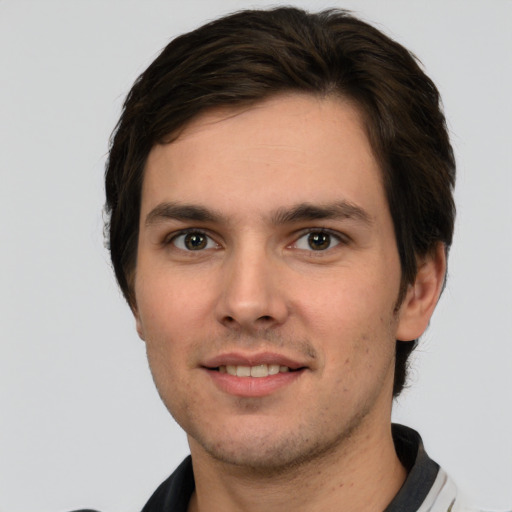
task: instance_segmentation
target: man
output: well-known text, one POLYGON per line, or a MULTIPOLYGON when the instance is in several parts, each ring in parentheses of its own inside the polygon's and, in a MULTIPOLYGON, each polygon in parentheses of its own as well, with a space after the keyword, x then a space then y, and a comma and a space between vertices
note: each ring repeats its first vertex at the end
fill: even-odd
POLYGON ((453 189, 455 165, 436 88, 406 49, 343 10, 312 14, 288 7, 272 10, 240 12, 208 24, 171 42, 137 81, 128 96, 112 142, 106 174, 107 208, 111 255, 118 282, 134 314, 139 335, 145 342, 151 371, 163 402, 188 435, 191 455, 153 495, 143 511, 291 511, 448 511, 465 510, 450 479, 425 453, 419 435, 406 427, 390 425, 392 400, 404 387, 408 356, 428 324, 443 286, 454 221, 453 189))

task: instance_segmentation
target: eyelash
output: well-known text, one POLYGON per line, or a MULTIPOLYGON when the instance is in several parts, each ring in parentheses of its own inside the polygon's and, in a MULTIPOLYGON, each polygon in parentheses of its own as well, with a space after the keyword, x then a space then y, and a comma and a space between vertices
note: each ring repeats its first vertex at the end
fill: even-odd
MULTIPOLYGON (((163 245, 167 246, 170 245, 174 245, 176 248, 185 252, 195 252, 195 251, 188 249, 177 247, 176 242, 180 237, 185 237, 188 235, 196 234, 204 237, 207 239, 206 244, 213 242, 217 248, 221 246, 205 231, 201 229, 193 228, 189 228, 170 235, 164 240, 163 245)), ((213 247, 205 247, 210 249, 213 247)), ((200 250, 197 251, 200 252, 200 250)))
MULTIPOLYGON (((319 253, 325 252, 339 245, 347 245, 350 241, 347 236, 339 232, 324 228, 312 228, 300 232, 293 242, 286 247, 295 248, 306 252, 319 253), (331 238, 328 247, 324 249, 320 249, 316 250, 310 247, 310 249, 297 247, 298 243, 303 239, 313 234, 322 236, 323 235, 327 235, 331 238), (333 246, 333 240, 337 243, 333 246)), ((197 228, 189 228, 170 235, 162 242, 164 246, 172 245, 183 252, 197 252, 192 249, 183 248, 176 245, 176 241, 181 237, 185 237, 188 235, 195 234, 206 237, 206 246, 196 250, 200 252, 206 249, 219 248, 220 246, 208 232, 197 228), (207 247, 212 241, 215 247, 207 247)))
POLYGON ((317 253, 321 253, 326 252, 340 245, 345 245, 349 243, 349 240, 347 236, 339 232, 324 228, 312 228, 302 232, 291 245, 291 247, 295 247, 301 250, 308 252, 317 253), (312 235, 328 235, 330 238, 329 246, 324 249, 315 250, 310 247, 309 249, 297 247, 300 240, 312 235), (336 245, 332 245, 334 240, 336 245))

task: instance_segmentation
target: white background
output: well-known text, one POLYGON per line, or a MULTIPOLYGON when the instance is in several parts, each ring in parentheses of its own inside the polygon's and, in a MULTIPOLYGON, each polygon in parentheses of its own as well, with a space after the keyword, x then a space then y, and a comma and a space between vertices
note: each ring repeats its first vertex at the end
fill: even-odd
MULTIPOLYGON (((194 1, 44 1, 0 0, 0 337, 0 512, 54 512, 89 506, 106 512, 137 511, 187 452, 185 438, 158 400, 146 363, 143 344, 135 334, 132 318, 116 287, 102 240, 103 171, 108 139, 130 85, 171 38, 227 11, 269 3, 228 0, 194 1)), ((451 256, 448 286, 416 357, 410 388, 397 403, 395 418, 420 430, 430 454, 447 469, 476 505, 498 510, 512 507, 512 199, 512 70, 512 1, 344 1, 292 2, 315 9, 332 6, 351 8, 415 52, 441 90, 458 161, 457 233, 451 256)))

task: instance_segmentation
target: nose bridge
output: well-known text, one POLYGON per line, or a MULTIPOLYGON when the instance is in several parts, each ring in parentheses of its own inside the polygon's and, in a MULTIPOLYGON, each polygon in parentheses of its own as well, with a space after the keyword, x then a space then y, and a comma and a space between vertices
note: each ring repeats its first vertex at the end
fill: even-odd
POLYGON ((219 319, 222 323, 236 324, 246 328, 254 328, 282 323, 286 315, 286 304, 280 284, 278 259, 268 249, 265 244, 253 239, 238 243, 226 258, 222 275, 221 294, 218 313, 219 319))

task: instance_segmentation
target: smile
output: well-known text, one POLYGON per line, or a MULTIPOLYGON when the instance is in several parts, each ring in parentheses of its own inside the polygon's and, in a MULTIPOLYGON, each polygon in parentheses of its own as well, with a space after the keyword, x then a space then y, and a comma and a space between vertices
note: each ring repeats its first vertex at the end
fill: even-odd
POLYGON ((309 368, 302 363, 281 355, 273 353, 262 353, 249 355, 236 353, 225 353, 203 362, 202 368, 217 388, 224 393, 237 397, 250 398, 264 397, 275 393, 286 388, 302 378, 309 368))
POLYGON ((262 364, 253 366, 237 365, 223 365, 218 367, 218 371, 221 373, 226 373, 233 376, 242 377, 248 377, 261 378, 288 372, 291 371, 289 367, 277 364, 262 364))

